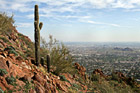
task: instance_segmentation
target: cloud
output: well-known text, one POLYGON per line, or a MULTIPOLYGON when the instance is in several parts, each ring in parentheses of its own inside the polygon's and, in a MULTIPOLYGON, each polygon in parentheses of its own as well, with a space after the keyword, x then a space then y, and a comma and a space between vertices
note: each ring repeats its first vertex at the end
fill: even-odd
MULTIPOLYGON (((59 16, 63 15, 63 18, 74 18, 74 16, 78 16, 80 15, 78 14, 83 13, 87 11, 85 10, 96 9, 114 9, 121 8, 126 9, 127 12, 131 11, 136 12, 136 11, 140 11, 140 0, 0 0, 0 9, 4 11, 16 11, 24 13, 29 12, 27 13, 31 13, 26 17, 30 19, 33 18, 33 14, 31 14, 33 10, 34 7, 32 6, 35 4, 39 4, 39 5, 43 4, 43 7, 39 7, 41 16, 46 17, 50 17, 58 15, 59 16), (67 15, 63 14, 65 13, 70 13, 67 15), (73 14, 74 14, 76 15, 73 16, 73 14)), ((85 15, 82 16, 86 16, 86 13, 85 15)))
MULTIPOLYGON (((45 4, 47 8, 51 9, 51 11, 56 11, 56 10, 60 12, 63 12, 68 11, 73 12, 77 7, 81 8, 85 6, 85 5, 89 7, 86 8, 95 8, 99 9, 106 8, 122 8, 126 9, 131 8, 138 8, 140 4, 140 0, 11 0, 13 1, 7 0, 0 0, 0 3, 1 9, 11 10, 10 9, 16 10, 22 12, 27 12, 32 11, 31 4, 45 4)), ((48 11, 50 11, 49 9, 48 11)))
POLYGON ((18 26, 16 27, 23 28, 21 27, 27 28, 32 26, 34 24, 30 23, 20 23, 16 24, 18 26))
POLYGON ((28 19, 33 19, 34 18, 34 14, 30 14, 26 16, 28 19))
POLYGON ((2 10, 11 11, 12 10, 13 11, 26 12, 32 11, 33 8, 30 7, 30 4, 27 3, 31 1, 27 0, 14 0, 10 1, 8 0, 0 0, 0 7, 1 5, 0 9, 2 10))
POLYGON ((81 22, 93 24, 100 25, 107 25, 115 27, 122 27, 120 25, 116 24, 110 23, 98 22, 90 20, 78 20, 81 22))
MULTIPOLYGON (((82 20, 85 19, 90 20, 90 18, 94 15, 89 14, 88 16, 87 11, 97 9, 113 9, 122 8, 129 12, 130 11, 140 11, 140 0, 0 0, 0 8, 1 10, 16 11, 24 13, 26 13, 27 16, 25 16, 29 19, 33 18, 34 15, 32 14, 33 12, 33 5, 36 4, 42 5, 44 6, 40 6, 39 11, 40 9, 40 16, 43 17, 47 18, 51 17, 60 19, 64 18, 69 19, 74 18, 78 20, 82 20)), ((88 21, 88 23, 104 24, 107 25, 119 27, 120 26, 116 24, 112 24, 104 23, 100 22, 88 21)))

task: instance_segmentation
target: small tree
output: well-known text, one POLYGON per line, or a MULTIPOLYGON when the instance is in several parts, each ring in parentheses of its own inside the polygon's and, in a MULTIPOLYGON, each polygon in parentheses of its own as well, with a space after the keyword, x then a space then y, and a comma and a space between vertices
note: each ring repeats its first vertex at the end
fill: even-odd
POLYGON ((0 13, 0 32, 5 34, 5 32, 7 32, 8 28, 9 30, 11 26, 12 27, 14 23, 13 15, 10 17, 6 15, 8 14, 4 13, 0 13))
POLYGON ((73 60, 72 56, 71 56, 69 51, 67 47, 62 43, 60 43, 50 35, 49 37, 50 39, 48 43, 44 40, 46 39, 41 38, 41 45, 44 50, 45 52, 46 50, 46 54, 44 52, 40 55, 44 56, 43 55, 51 54, 50 55, 50 61, 51 59, 50 65, 54 67, 54 69, 53 69, 55 74, 59 75, 60 73, 67 72, 71 72, 69 73, 75 72, 75 70, 73 66, 72 65, 73 60))

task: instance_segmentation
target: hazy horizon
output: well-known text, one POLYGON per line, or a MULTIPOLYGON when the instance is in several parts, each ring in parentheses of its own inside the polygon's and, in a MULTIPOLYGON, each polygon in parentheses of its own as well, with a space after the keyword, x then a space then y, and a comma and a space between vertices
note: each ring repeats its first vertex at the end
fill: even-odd
POLYGON ((41 31, 41 36, 48 40, 49 35, 53 35, 53 37, 60 41, 65 42, 140 42, 140 0, 58 0, 25 0, 0 0, 0 10, 1 12, 5 12, 9 15, 10 15, 14 14, 15 24, 17 26, 17 30, 22 33, 30 37, 33 42, 34 38, 34 5, 37 4, 39 5, 40 21, 44 23, 43 28, 41 31))

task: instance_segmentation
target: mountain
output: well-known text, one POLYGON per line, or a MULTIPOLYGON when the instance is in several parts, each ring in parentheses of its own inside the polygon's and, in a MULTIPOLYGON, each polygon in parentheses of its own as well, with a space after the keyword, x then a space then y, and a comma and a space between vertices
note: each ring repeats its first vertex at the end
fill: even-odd
MULTIPOLYGON (((53 51, 57 59, 52 63, 55 64, 51 66, 50 73, 48 73, 47 68, 47 64, 37 66, 33 64, 35 64, 34 49, 34 43, 26 36, 20 33, 15 29, 17 28, 13 26, 13 21, 12 17, 9 17, 4 14, 0 14, 0 65, 0 93, 140 93, 140 84, 139 84, 132 78, 127 77, 120 72, 114 72, 109 76, 105 75, 100 69, 96 69, 91 75, 87 74, 86 71, 85 67, 84 67, 77 63, 72 64, 72 65, 71 69, 68 69, 68 66, 71 66, 66 64, 67 61, 62 62, 63 60, 61 60, 61 64, 56 65, 59 58, 64 59, 62 58, 66 55, 59 54, 61 55, 57 55, 57 50, 53 50, 53 51), (56 69, 60 66, 61 68, 61 65, 66 65, 65 71, 62 70, 60 73, 60 69, 56 72, 54 73, 55 69, 56 69), (70 70, 74 70, 74 73, 68 73, 66 69, 70 70)), ((62 51, 66 50, 63 46, 62 51)), ((43 48, 41 48, 41 52, 43 52, 43 48)), ((59 51, 59 53, 63 53, 61 52, 59 51)))

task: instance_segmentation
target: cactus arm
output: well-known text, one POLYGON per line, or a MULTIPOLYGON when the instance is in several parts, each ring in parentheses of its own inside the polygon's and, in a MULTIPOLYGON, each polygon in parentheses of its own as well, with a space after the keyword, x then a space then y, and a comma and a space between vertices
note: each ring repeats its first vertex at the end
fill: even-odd
POLYGON ((39 22, 39 14, 38 9, 38 5, 35 5, 35 12, 34 10, 35 18, 35 22, 36 20, 38 24, 39 22))
POLYGON ((40 21, 39 27, 40 31, 42 29, 43 25, 42 21, 41 23, 40 21))

